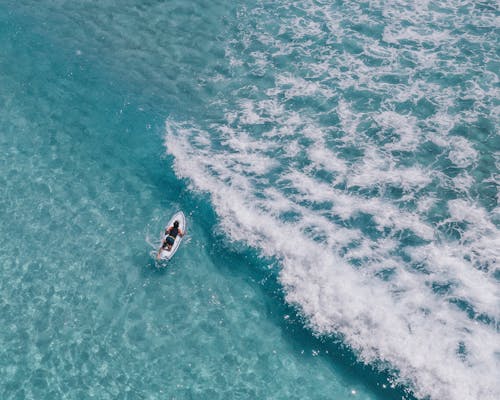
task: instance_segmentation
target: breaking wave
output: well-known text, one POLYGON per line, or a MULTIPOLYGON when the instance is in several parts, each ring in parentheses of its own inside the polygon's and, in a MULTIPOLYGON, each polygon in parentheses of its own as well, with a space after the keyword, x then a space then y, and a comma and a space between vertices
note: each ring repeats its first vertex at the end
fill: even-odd
POLYGON ((288 301, 302 313, 314 331, 321 335, 340 335, 363 362, 397 371, 397 382, 408 385, 417 397, 444 400, 500 399, 500 386, 497 375, 500 365, 499 315, 500 245, 498 194, 500 143, 495 127, 499 125, 498 84, 498 8, 487 2, 450 1, 446 5, 436 2, 373 1, 363 6, 349 3, 299 0, 292 2, 260 2, 239 10, 239 25, 229 27, 226 42, 226 65, 208 79, 216 90, 207 121, 167 119, 165 143, 179 177, 188 178, 194 190, 208 192, 228 238, 255 246, 263 255, 278 258, 281 268, 279 277, 288 301))

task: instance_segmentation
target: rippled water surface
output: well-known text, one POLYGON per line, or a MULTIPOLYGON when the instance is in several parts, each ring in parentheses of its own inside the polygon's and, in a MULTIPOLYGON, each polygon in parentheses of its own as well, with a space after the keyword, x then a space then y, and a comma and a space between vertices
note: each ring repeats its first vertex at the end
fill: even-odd
POLYGON ((0 2, 0 293, 0 395, 1 399, 106 398, 376 399, 491 400, 499 398, 499 222, 499 7, 494 1, 417 2, 240 1, 17 1, 0 2), (152 256, 164 224, 179 208, 187 215, 190 232, 167 268, 158 268, 152 256))

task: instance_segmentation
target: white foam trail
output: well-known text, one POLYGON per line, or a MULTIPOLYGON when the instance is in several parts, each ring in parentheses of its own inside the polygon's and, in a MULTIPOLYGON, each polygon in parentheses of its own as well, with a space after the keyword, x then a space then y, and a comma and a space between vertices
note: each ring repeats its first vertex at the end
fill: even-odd
MULTIPOLYGON (((484 374, 482 384, 494 389, 496 380, 487 371, 496 365, 495 351, 498 347, 498 336, 485 324, 471 324, 469 317, 435 294, 430 287, 431 282, 450 282, 453 288, 448 295, 474 304, 477 312, 497 317, 498 286, 463 259, 464 248, 432 243, 424 247, 407 250, 414 262, 423 263, 433 271, 428 275, 422 275, 401 267, 401 260, 392 254, 398 244, 393 240, 371 241, 358 231, 341 228, 319 214, 299 205, 302 200, 317 202, 332 201, 334 205, 329 211, 343 218, 351 218, 356 212, 374 215, 377 225, 397 231, 409 229, 431 240, 434 231, 415 215, 405 214, 378 199, 363 199, 339 193, 297 172, 281 177, 292 182, 292 187, 300 191, 295 198, 268 190, 264 200, 255 196, 254 189, 247 176, 235 175, 231 157, 218 157, 209 146, 202 150, 193 148, 189 139, 201 134, 190 127, 181 127, 167 122, 167 145, 169 153, 175 155, 175 168, 178 176, 189 177, 196 189, 211 193, 213 204, 221 217, 224 230, 234 240, 257 243, 264 255, 278 257, 283 265, 280 277, 290 303, 298 305, 315 330, 324 334, 341 333, 348 344, 357 349, 365 363, 383 359, 402 370, 403 376, 426 388, 438 379, 442 387, 436 387, 432 395, 437 398, 453 398, 460 393, 466 398, 472 398, 481 391, 471 392, 469 376, 471 372, 484 374), (350 259, 361 259, 368 263, 363 274, 359 274, 345 262, 350 259), (375 273, 388 268, 397 269, 389 281, 374 280, 375 273), (357 241, 362 243, 345 254, 343 259, 336 255, 335 249, 357 241), (301 218, 291 223, 280 221, 279 214, 288 211, 294 211, 301 218), (458 354, 461 348, 467 349, 466 362, 458 354), (316 241, 315 237, 325 237, 326 241, 316 241), (301 232, 299 247, 296 237, 301 232)), ((463 204, 451 204, 453 218, 479 219, 473 209, 463 210, 463 204)), ((483 239, 490 247, 495 238, 483 239)), ((491 223, 487 227, 497 233, 491 223)), ((492 248, 493 260, 498 256, 492 248)), ((491 398, 486 391, 482 398, 491 398)), ((478 251, 481 243, 475 242, 478 251)))
MULTIPOLYGON (((500 369, 498 262, 500 258, 499 206, 486 206, 481 196, 473 195, 484 182, 477 179, 484 150, 476 137, 455 133, 456 127, 467 127, 484 117, 498 123, 498 77, 473 57, 497 57, 485 43, 497 39, 492 30, 483 37, 467 26, 494 27, 499 19, 466 1, 456 0, 440 6, 431 1, 409 3, 404 1, 370 2, 370 10, 349 3, 334 9, 329 2, 301 0, 281 5, 281 24, 276 34, 271 28, 276 22, 264 7, 253 10, 254 22, 227 43, 228 63, 252 90, 243 97, 238 90, 224 94, 225 120, 207 127, 167 120, 165 142, 178 176, 188 178, 193 189, 208 192, 228 238, 255 246, 265 255, 278 258, 281 264, 280 281, 285 288, 287 301, 297 306, 318 335, 340 334, 365 362, 397 369, 399 380, 409 385, 417 397, 438 400, 495 400, 500 398, 500 386, 496 372, 500 369), (459 42, 464 38, 486 49, 486 55, 463 56, 459 42), (434 78, 435 71, 446 71, 452 76, 470 76, 467 84, 434 78), (264 73, 275 77, 271 88, 252 79, 264 73), (275 67, 273 61, 288 57, 285 69, 275 67), (372 10, 384 16, 377 24, 371 17, 372 10), (473 101, 473 107, 459 107, 460 101, 473 101), (243 67, 251 69, 246 83, 243 67), (256 42, 261 50, 251 48, 256 42)), ((493 185, 499 184, 497 153, 497 169, 485 180, 493 185)))

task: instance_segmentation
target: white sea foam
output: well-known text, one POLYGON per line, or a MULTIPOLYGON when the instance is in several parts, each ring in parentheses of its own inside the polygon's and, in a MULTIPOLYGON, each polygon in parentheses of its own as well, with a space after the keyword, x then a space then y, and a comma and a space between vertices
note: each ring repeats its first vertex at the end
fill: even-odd
MULTIPOLYGON (((398 245, 397 239, 369 240, 358 230, 341 227, 299 203, 331 201, 333 205, 328 211, 346 219, 358 213, 366 213, 373 216, 378 227, 400 232, 407 228, 429 240, 435 232, 417 216, 399 211, 392 205, 375 198, 365 199, 343 194, 297 171, 281 177, 300 193, 292 197, 275 190, 266 190, 264 199, 258 198, 246 173, 233 167, 234 159, 216 156, 211 148, 195 149, 189 141, 197 136, 192 127, 180 127, 168 122, 167 151, 177 156, 175 166, 177 173, 190 178, 196 188, 211 193, 214 205, 221 216, 224 229, 232 239, 258 243, 263 254, 280 258, 284 267, 279 277, 287 290, 287 299, 298 306, 309 319, 312 327, 320 333, 342 333, 349 344, 359 351, 365 361, 385 360, 399 368, 406 378, 425 388, 439 378, 440 385, 431 395, 441 398, 452 398, 459 393, 467 393, 469 399, 482 390, 470 391, 470 372, 484 374, 481 385, 494 391, 495 381, 486 371, 497 364, 494 353, 499 340, 489 325, 471 323, 469 317, 444 300, 455 298, 468 302, 475 307, 475 311, 498 319, 498 288, 494 281, 463 258, 466 253, 487 256, 486 248, 498 243, 498 233, 480 209, 467 207, 460 203, 450 203, 451 215, 454 220, 474 221, 495 236, 486 238, 473 230, 467 232, 473 236, 475 251, 459 244, 436 244, 406 249, 413 262, 424 264, 432 272, 428 275, 422 275, 403 268, 399 257, 393 254, 398 245), (372 274, 359 274, 348 265, 348 259, 361 259, 368 263, 365 270, 375 272, 394 267, 396 271, 388 282, 376 280, 372 274), (452 288, 445 299, 434 294, 430 288, 432 282, 451 284, 452 288), (335 255, 338 248, 353 242, 362 242, 341 258, 335 255), (295 222, 284 222, 279 217, 281 212, 293 211, 301 217, 295 222), (291 239, 303 231, 300 248, 291 239), (466 362, 457 355, 460 347, 467 350, 466 362), (262 219, 270 222, 265 228, 257 224, 262 219), (440 367, 445 361, 447 368, 440 367)), ((498 247, 489 247, 493 262, 498 256, 498 247)))
MULTIPOLYGON (((251 58, 249 85, 255 85, 250 93, 242 98, 239 92, 225 93, 225 121, 204 127, 171 119, 166 122, 166 149, 174 157, 175 173, 190 180, 193 189, 208 192, 228 238, 257 246, 263 255, 276 257, 282 266, 279 277, 289 302, 297 307, 318 335, 340 334, 364 362, 397 369, 399 381, 409 385, 417 397, 438 400, 496 400, 500 395, 497 373, 500 367, 498 262, 500 258, 500 232, 495 221, 499 206, 487 208, 473 192, 478 183, 475 172, 482 156, 477 138, 454 133, 456 126, 469 126, 480 118, 491 118, 498 123, 498 113, 485 114, 485 110, 494 110, 497 76, 490 76, 481 64, 455 50, 462 37, 453 28, 453 23, 463 30, 470 25, 494 27, 496 19, 465 1, 452 1, 445 6, 429 1, 410 3, 402 1, 372 2, 370 8, 383 14, 379 31, 368 10, 355 3, 333 8, 329 2, 300 0, 281 7, 282 16, 277 34, 268 28, 277 22, 263 9, 255 8, 253 24, 228 41, 228 65, 238 68, 251 58), (470 77, 465 97, 461 80, 440 82, 434 71, 470 77), (251 81, 251 76, 260 76, 264 69, 275 78, 271 87, 251 81), (316 113, 298 100, 306 98, 329 105, 316 113), (277 68, 269 60, 279 57, 290 57, 286 69, 277 68), (456 105, 468 97, 474 101, 474 107, 461 108, 456 105), (269 52, 252 50, 252 43, 269 45, 269 52), (361 31, 355 26, 374 27, 375 33, 361 31), (481 71, 488 79, 481 81, 473 71, 481 71), (320 121, 334 114, 332 125, 320 121), (235 51, 235 42, 245 50, 235 51)), ((482 37, 472 33, 466 38, 481 45, 482 37)), ((498 173, 490 172, 491 185, 499 185, 498 173)), ((493 50, 486 57, 496 58, 493 50)))
POLYGON ((449 157, 452 162, 456 165, 463 168, 468 166, 472 163, 477 159, 477 152, 470 143, 464 138, 459 137, 453 139, 452 145, 452 149, 449 153, 449 157))

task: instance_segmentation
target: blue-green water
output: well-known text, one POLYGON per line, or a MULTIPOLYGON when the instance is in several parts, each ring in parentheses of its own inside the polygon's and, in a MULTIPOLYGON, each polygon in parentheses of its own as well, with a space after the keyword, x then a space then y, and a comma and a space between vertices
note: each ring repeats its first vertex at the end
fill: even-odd
POLYGON ((495 2, 374 2, 364 3, 309 1, 81 1, 0 1, 0 349, 0 399, 109 398, 150 399, 439 399, 490 400, 499 398, 499 222, 499 8, 495 2), (152 256, 165 222, 179 208, 188 215, 189 235, 168 267, 159 269, 152 256))

